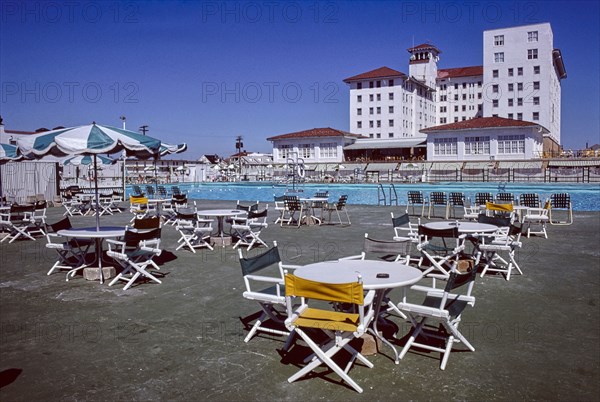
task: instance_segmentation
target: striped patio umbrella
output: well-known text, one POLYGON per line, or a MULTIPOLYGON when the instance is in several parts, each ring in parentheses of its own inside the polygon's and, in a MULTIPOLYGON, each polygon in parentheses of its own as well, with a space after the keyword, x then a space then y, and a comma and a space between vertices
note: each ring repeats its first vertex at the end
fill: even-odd
POLYGON ((18 160, 22 158, 22 154, 20 152, 18 147, 14 145, 10 144, 0 143, 0 162, 6 162, 14 160, 18 160))
MULTIPOLYGON (((89 165, 93 163, 94 158, 90 155, 80 155, 72 157, 63 160, 62 165, 72 165, 76 166, 83 165, 89 165)), ((105 165, 109 165, 115 163, 117 160, 110 158, 105 156, 97 155, 97 159, 98 163, 105 165)))
POLYGON ((17 146, 9 144, 0 143, 0 197, 4 196, 3 195, 3 187, 1 166, 6 163, 10 161, 15 161, 21 159, 22 155, 19 150, 17 146))
POLYGON ((96 226, 99 230, 99 205, 97 173, 97 154, 112 154, 126 150, 129 155, 136 156, 157 155, 161 144, 160 140, 134 132, 112 127, 99 125, 94 122, 89 125, 60 129, 20 138, 17 143, 22 154, 39 158, 49 154, 57 156, 80 155, 92 156, 95 174, 96 226))

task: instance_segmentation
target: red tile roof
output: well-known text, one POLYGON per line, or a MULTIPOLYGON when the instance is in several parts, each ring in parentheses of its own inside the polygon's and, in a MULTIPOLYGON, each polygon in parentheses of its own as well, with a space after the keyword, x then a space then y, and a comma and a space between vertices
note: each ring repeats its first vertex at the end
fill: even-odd
POLYGON ((37 132, 26 131, 12 130, 5 130, 5 133, 12 134, 37 134, 37 132))
POLYGON ((430 44, 426 44, 425 42, 425 44, 421 44, 408 49, 406 50, 409 52, 411 52, 415 50, 426 50, 431 49, 437 51, 438 53, 442 53, 441 52, 436 46, 430 44))
POLYGON ((440 79, 459 77, 478 76, 483 76, 483 66, 470 66, 468 67, 464 67, 444 69, 439 69, 438 72, 437 78, 440 79))
POLYGON ((344 79, 343 81, 346 82, 365 80, 369 79, 399 77, 406 77, 406 74, 401 72, 384 66, 380 68, 367 72, 344 79))
POLYGON ((339 130, 327 127, 325 128, 315 128, 308 130, 279 135, 267 138, 268 141, 297 138, 318 137, 340 137, 338 136, 347 137, 355 137, 359 138, 363 136, 356 134, 349 133, 339 130))
POLYGON ((482 117, 480 118, 475 118, 458 122, 436 126, 430 127, 420 130, 423 133, 434 133, 444 131, 450 131, 465 130, 494 128, 511 127, 543 127, 538 124, 533 122, 496 117, 482 117))

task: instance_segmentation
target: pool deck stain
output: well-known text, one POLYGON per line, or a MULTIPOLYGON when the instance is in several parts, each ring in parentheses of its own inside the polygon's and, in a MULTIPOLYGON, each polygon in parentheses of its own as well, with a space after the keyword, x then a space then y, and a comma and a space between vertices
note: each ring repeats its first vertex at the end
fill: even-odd
MULTIPOLYGON (((287 378, 297 371, 308 349, 299 341, 288 354, 281 352, 283 337, 261 334, 244 344, 247 319, 259 311, 259 305, 242 299, 243 284, 236 249, 218 247, 213 251, 174 251, 179 233, 171 225, 163 228, 162 284, 138 283, 130 289, 85 281, 81 275, 66 283, 64 274, 45 275, 57 255, 44 247, 45 239, 0 244, 0 399, 5 401, 50 400, 359 400, 595 400, 600 399, 600 257, 597 238, 600 233, 600 212, 576 212, 573 226, 548 226, 549 239, 538 237, 525 238, 517 257, 525 275, 514 275, 509 282, 496 275, 478 276, 474 292, 478 302, 464 313, 461 329, 477 350, 470 353, 457 344, 444 371, 439 370, 439 353, 408 353, 398 366, 394 364, 386 347, 370 358, 375 368, 354 365, 349 374, 365 391, 360 395, 340 381, 336 375, 323 368, 307 378, 289 385, 287 378)), ((331 225, 291 228, 270 224, 262 236, 267 242, 277 240, 285 263, 305 264, 359 253, 365 232, 377 239, 390 239, 393 233, 389 212, 401 213, 404 207, 349 206, 352 226, 331 225)), ((103 225, 126 225, 131 217, 129 213, 100 217, 103 225)), ((397 346, 402 346, 410 325, 397 318, 389 318, 398 330, 397 346)), ((197 208, 234 207, 235 201, 200 201, 197 208)), ((94 217, 71 218, 77 227, 93 225, 94 217)), ((50 208, 48 222, 61 218, 63 208, 50 208)), ((277 215, 270 204, 269 223, 277 215)))

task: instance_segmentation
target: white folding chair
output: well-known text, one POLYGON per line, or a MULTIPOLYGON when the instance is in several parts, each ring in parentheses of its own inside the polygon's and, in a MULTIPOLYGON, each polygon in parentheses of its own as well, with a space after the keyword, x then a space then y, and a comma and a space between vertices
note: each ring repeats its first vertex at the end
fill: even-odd
POLYGON ((139 231, 132 229, 126 230, 123 240, 106 239, 109 246, 107 255, 113 258, 123 269, 109 284, 110 287, 121 280, 127 282, 122 290, 127 290, 138 278, 143 277, 147 278, 161 285, 161 281, 157 278, 148 269, 150 268, 159 269, 158 265, 151 259, 161 254, 160 244, 161 228, 145 231, 139 231))
POLYGON ((0 242, 8 241, 12 243, 20 237, 25 237, 31 240, 36 240, 29 232, 30 228, 33 224, 31 218, 34 212, 34 205, 12 205, 9 212, 0 213, 0 227, 7 229, 9 233, 0 242))
POLYGON ((90 246, 95 243, 90 239, 85 239, 73 238, 67 239, 56 233, 61 230, 67 230, 72 228, 70 221, 68 217, 64 217, 63 219, 53 224, 46 225, 46 235, 47 241, 46 248, 54 250, 59 254, 59 261, 58 259, 46 274, 49 275, 58 270, 68 270, 67 277, 68 282, 69 274, 72 278, 78 270, 87 267, 85 258, 90 246))
POLYGON ((196 253, 196 249, 205 247, 213 251, 213 246, 208 241, 213 231, 212 224, 212 220, 208 219, 199 219, 196 214, 196 212, 182 210, 177 211, 176 229, 180 234, 178 241, 179 244, 176 250, 186 247, 187 248, 194 253, 196 253))
POLYGON ((415 303, 408 300, 409 290, 404 289, 402 301, 397 306, 407 314, 411 322, 412 329, 408 339, 400 354, 401 360, 412 347, 417 347, 425 350, 442 353, 440 369, 444 371, 451 351, 455 343, 462 343, 471 351, 476 350, 458 329, 463 311, 468 306, 474 306, 475 300, 472 291, 477 270, 475 265, 470 271, 462 273, 453 268, 448 277, 444 289, 435 290, 413 286, 410 291, 424 292, 426 296, 422 302, 415 303), (433 339, 442 340, 446 344, 442 347, 434 343, 433 339), (421 334, 425 338, 422 342, 418 341, 421 334), (466 290, 462 293, 457 292, 462 289, 466 290), (435 325, 428 325, 432 320, 435 325))
POLYGON ((542 235, 546 238, 548 238, 546 228, 547 223, 549 222, 549 209, 544 207, 545 208, 527 208, 523 217, 522 221, 523 225, 527 225, 527 237, 529 238, 531 234, 538 234, 542 235), (532 224, 534 227, 539 225, 539 229, 535 230, 532 229, 532 224))
MULTIPOLYGON (((298 268, 298 266, 282 264, 276 241, 274 246, 264 252, 257 255, 244 257, 240 248, 238 251, 240 264, 245 285, 244 298, 250 300, 258 302, 262 310, 260 317, 256 320, 243 341, 248 342, 258 331, 271 334, 290 335, 289 331, 262 325, 269 319, 285 328, 283 324, 286 318, 285 310, 284 271, 298 268)), ((288 349, 293 337, 288 336, 284 350, 288 349)))
POLYGON ((515 258, 515 253, 517 249, 523 247, 520 239, 522 231, 520 226, 512 225, 508 229, 504 228, 500 228, 497 232, 491 235, 483 235, 479 236, 479 243, 476 247, 482 252, 482 259, 485 264, 484 268, 481 273, 482 278, 488 271, 495 272, 505 273, 507 282, 509 280, 514 267, 522 276, 523 274, 515 258))
POLYGON ((267 219, 268 211, 268 203, 266 207, 263 211, 249 211, 247 217, 239 223, 234 216, 231 227, 232 235, 238 238, 238 240, 233 247, 234 249, 240 245, 247 246, 247 251, 248 251, 257 244, 261 244, 266 247, 268 247, 266 243, 260 238, 261 232, 268 227, 267 219))

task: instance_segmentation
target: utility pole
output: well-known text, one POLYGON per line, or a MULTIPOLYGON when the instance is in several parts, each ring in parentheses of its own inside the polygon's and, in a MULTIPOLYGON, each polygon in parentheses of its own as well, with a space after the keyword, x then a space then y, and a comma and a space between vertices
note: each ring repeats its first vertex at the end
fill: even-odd
POLYGON ((238 163, 239 167, 240 181, 241 179, 242 170, 241 161, 241 152, 243 147, 242 136, 237 136, 236 139, 236 149, 238 156, 238 163))
POLYGON ((145 137, 147 131, 149 131, 149 126, 147 125, 142 125, 141 127, 140 125, 139 132, 140 130, 145 137))

